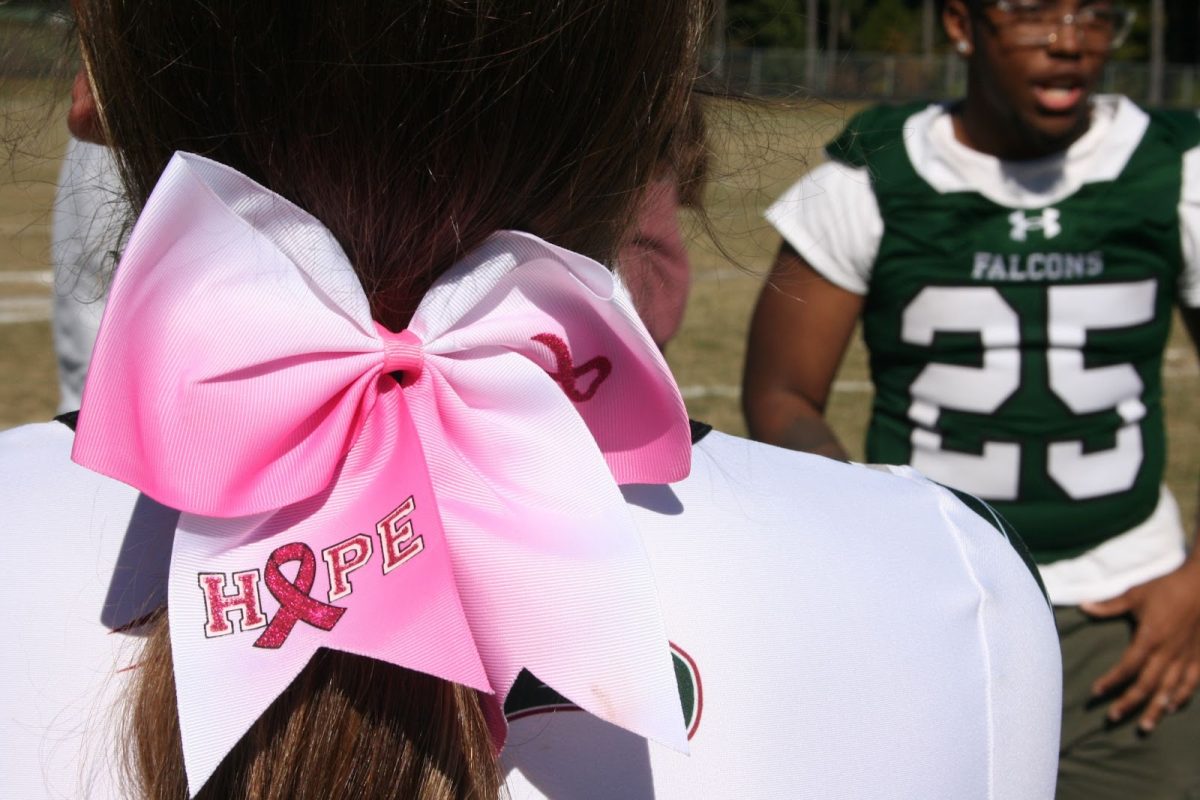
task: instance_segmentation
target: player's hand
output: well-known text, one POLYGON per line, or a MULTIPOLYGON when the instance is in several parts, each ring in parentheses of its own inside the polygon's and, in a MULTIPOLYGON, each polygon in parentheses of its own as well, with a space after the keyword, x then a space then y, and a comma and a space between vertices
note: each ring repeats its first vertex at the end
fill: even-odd
POLYGON ((1093 696, 1102 696, 1127 684, 1127 688, 1109 707, 1108 718, 1115 723, 1142 707, 1139 728, 1148 733, 1153 730, 1165 713, 1173 712, 1190 699, 1200 683, 1200 561, 1192 559, 1174 572, 1130 589, 1122 595, 1107 601, 1083 604, 1082 610, 1092 616, 1105 618, 1131 614, 1136 622, 1133 638, 1117 664, 1093 683, 1093 696))

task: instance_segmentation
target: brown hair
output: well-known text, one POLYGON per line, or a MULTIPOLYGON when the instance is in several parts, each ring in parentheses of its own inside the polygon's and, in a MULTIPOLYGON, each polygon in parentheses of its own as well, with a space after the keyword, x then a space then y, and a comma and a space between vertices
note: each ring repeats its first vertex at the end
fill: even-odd
POLYGON ((687 176, 698 130, 690 106, 704 21, 704 0, 407 0, 331 0, 319 3, 266 0, 81 0, 77 11, 84 57, 90 67, 108 141, 116 149, 136 212, 145 201, 173 150, 191 150, 234 167, 308 210, 334 233, 354 264, 381 323, 398 328, 436 276, 497 229, 518 228, 608 263, 646 186, 665 167, 687 176))
MULTIPOLYGON (((474 690, 367 658, 321 649, 288 688, 255 723, 196 796, 200 800, 326 800, 337 797, 496 800, 502 783, 484 718, 474 690)), ((149 623, 149 635, 140 662, 127 723, 128 771, 136 794, 155 800, 178 800, 188 796, 182 757, 168 626, 165 612, 149 623)))
MULTIPOLYGON (((232 166, 308 210, 333 232, 354 264, 380 323, 402 328, 420 296, 439 274, 497 229, 521 229, 606 262, 615 252, 647 184, 667 169, 687 179, 696 174, 702 127, 692 95, 705 12, 704 0, 331 0, 319 3, 261 0, 78 0, 76 10, 81 44, 106 141, 114 148, 134 211, 140 210, 174 150, 193 151, 232 166)), ((359 657, 321 651, 227 757, 199 795, 203 798, 497 797, 501 781, 477 696, 468 689, 359 657)), ((155 622, 133 690, 128 743, 131 775, 143 797, 186 797, 166 615, 155 622)))

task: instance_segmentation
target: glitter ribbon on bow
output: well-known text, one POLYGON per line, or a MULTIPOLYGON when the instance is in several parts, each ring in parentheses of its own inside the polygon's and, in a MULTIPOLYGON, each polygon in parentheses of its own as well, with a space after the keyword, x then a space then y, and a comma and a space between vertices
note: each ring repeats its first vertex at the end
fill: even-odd
POLYGON ((584 709, 629 730, 686 751, 686 738, 669 651, 649 566, 618 485, 679 481, 690 467, 690 437, 682 400, 663 360, 611 275, 597 263, 523 233, 499 232, 444 275, 424 297, 406 332, 390 333, 371 320, 368 302, 341 247, 316 219, 232 169, 182 152, 171 160, 137 224, 117 274, 96 347, 76 437, 74 459, 181 511, 172 556, 168 604, 185 763, 193 795, 258 716, 286 687, 320 646, 375 658, 491 692, 499 705, 523 667, 584 709))

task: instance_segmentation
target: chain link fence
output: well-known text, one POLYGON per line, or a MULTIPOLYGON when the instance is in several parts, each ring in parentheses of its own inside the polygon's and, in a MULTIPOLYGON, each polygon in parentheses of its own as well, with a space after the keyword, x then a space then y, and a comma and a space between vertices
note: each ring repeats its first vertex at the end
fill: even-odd
MULTIPOLYGON (((846 100, 896 101, 957 97, 965 92, 965 65, 955 55, 898 55, 848 52, 832 53, 782 48, 737 48, 708 54, 708 70, 717 83, 737 92, 764 97, 810 96, 846 100)), ((0 78, 68 78, 76 68, 72 56, 71 25, 64 15, 27 8, 11 8, 0 4, 0 78)), ((1102 91, 1126 94, 1137 102, 1150 103, 1156 87, 1150 64, 1134 62, 1111 62, 1102 81, 1102 91)), ((1171 64, 1164 67, 1160 85, 1161 105, 1173 107, 1200 107, 1200 66, 1171 64)))
POLYGON ((8 8, 0 5, 0 78, 13 79, 64 78, 73 74, 78 65, 73 62, 74 42, 72 38, 72 26, 67 17, 32 8, 8 8))
MULTIPOLYGON (((848 100, 895 101, 960 97, 965 93, 966 69, 961 59, 955 55, 912 56, 847 52, 832 54, 794 49, 772 48, 761 49, 739 48, 711 54, 708 59, 709 71, 717 83, 737 92, 766 97, 811 96, 848 100)), ((1110 62, 1102 81, 1101 91, 1124 94, 1141 103, 1151 103, 1153 78, 1149 64, 1134 62, 1110 62)), ((1164 67, 1161 85, 1161 105, 1173 107, 1200 107, 1200 66, 1172 64, 1164 67)))

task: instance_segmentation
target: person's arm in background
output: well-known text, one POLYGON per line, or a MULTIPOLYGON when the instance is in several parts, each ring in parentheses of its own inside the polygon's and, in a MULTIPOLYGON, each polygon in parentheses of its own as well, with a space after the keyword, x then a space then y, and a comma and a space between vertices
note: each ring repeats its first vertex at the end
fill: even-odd
POLYGON ((847 460, 849 455, 823 418, 832 385, 862 309, 884 227, 867 170, 831 161, 806 174, 766 211, 766 217, 785 238, 760 296, 751 323, 743 382, 743 409, 751 438, 776 445, 847 460))
POLYGON ((845 353, 863 305, 863 297, 838 286, 825 279, 785 242, 781 248, 760 296, 751 323, 743 381, 743 409, 751 438, 779 446, 812 452, 844 460, 850 458, 823 416, 834 378, 845 353))

